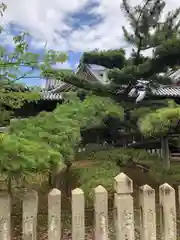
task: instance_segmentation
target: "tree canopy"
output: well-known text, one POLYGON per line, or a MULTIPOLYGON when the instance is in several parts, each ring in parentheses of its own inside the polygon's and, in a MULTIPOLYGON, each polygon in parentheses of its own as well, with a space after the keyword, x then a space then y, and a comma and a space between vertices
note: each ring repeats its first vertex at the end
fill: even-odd
POLYGON ((82 102, 77 98, 73 97, 73 99, 65 104, 59 106, 51 113, 43 112, 38 116, 22 120, 13 121, 10 126, 9 133, 1 135, 0 148, 3 149, 3 154, 1 154, 1 172, 10 175, 11 172, 24 174, 29 172, 45 170, 46 169, 51 169, 56 166, 60 167, 64 167, 64 164, 71 164, 79 146, 81 140, 80 129, 85 126, 92 126, 101 122, 103 118, 109 114, 117 116, 123 119, 124 115, 123 108, 118 104, 114 103, 111 99, 94 96, 90 96, 82 102), (8 168, 8 162, 11 167, 8 168))

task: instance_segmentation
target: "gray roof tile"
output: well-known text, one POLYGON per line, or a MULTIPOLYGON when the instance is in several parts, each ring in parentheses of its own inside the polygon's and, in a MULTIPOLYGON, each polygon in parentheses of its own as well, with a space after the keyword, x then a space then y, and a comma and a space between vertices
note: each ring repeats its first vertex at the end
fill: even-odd
POLYGON ((156 96, 160 96, 175 97, 180 97, 180 87, 176 86, 163 86, 156 89, 153 89, 152 91, 152 95, 156 96))
MULTIPOLYGON (((152 89, 152 92, 151 92, 153 96, 162 97, 164 96, 168 98, 169 97, 178 97, 179 99, 180 95, 180 87, 176 86, 164 86, 160 87, 156 89, 152 89)), ((41 93, 41 99, 46 100, 61 100, 63 99, 62 94, 63 93, 54 93, 46 91, 42 92, 41 93)))
POLYGON ((62 99, 62 94, 60 93, 53 93, 46 91, 48 92, 41 92, 41 99, 44 100, 62 100, 63 98, 62 99))
MULTIPOLYGON (((70 84, 62 83, 59 81, 52 80, 53 84, 52 85, 54 84, 53 89, 50 91, 47 90, 47 89, 41 93, 41 98, 45 100, 61 100, 62 98, 62 92, 70 91, 68 90, 72 89, 72 86, 70 84), (54 93, 57 91, 59 93, 54 93)), ((166 97, 179 97, 180 99, 180 87, 178 86, 163 86, 163 85, 158 88, 154 89, 152 89, 151 93, 153 96, 166 97)), ((108 69, 104 67, 99 65, 93 64, 87 64, 87 68, 90 72, 90 76, 92 74, 95 78, 101 82, 102 82, 102 79, 98 77, 96 73, 99 71, 105 71, 108 69)), ((180 76, 179 75, 179 71, 171 72, 170 76, 173 77, 176 75, 180 76)), ((49 80, 50 81, 51 83, 51 80, 49 80)))

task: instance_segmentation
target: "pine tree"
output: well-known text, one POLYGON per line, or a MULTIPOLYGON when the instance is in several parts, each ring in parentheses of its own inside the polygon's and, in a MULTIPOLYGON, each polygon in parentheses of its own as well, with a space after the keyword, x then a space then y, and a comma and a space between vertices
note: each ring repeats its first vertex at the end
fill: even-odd
POLYGON ((180 22, 178 18, 180 14, 180 7, 170 12, 169 11, 162 21, 162 17, 165 5, 165 1, 159 0, 144 0, 143 4, 131 7, 127 0, 122 0, 121 8, 124 12, 130 25, 130 31, 123 27, 124 36, 126 41, 133 47, 132 53, 130 58, 126 59, 124 49, 104 51, 85 52, 82 58, 80 64, 93 63, 101 65, 109 68, 108 75, 111 84, 105 85, 98 83, 87 82, 83 77, 71 74, 67 75, 59 71, 49 69, 43 73, 46 76, 59 79, 76 86, 93 92, 98 95, 110 96, 121 103, 127 110, 130 109, 131 113, 130 122, 134 125, 138 126, 140 131, 147 136, 160 136, 163 138, 169 132, 169 128, 174 127, 174 123, 178 121, 171 121, 171 117, 175 115, 178 120, 178 112, 176 109, 168 107, 168 101, 164 101, 166 108, 158 110, 161 107, 160 102, 156 105, 149 101, 150 107, 142 103, 141 108, 136 108, 132 103, 128 106, 127 101, 129 92, 139 79, 150 80, 150 86, 156 87, 160 84, 170 84, 172 80, 167 77, 161 77, 157 74, 168 71, 169 68, 174 68, 179 65, 180 57, 180 40, 179 36, 180 26, 180 22), (158 119, 153 119, 154 116, 153 111, 161 111, 157 114, 162 114, 164 121, 160 121, 158 125, 158 119), (152 57, 144 57, 142 51, 153 48, 152 57), (154 131, 154 120, 158 129, 161 125, 161 129, 154 131), (167 129, 167 118, 169 124, 167 129), (122 87, 125 83, 126 87, 122 87), (149 120, 145 122, 143 119, 149 120))
POLYGON ((84 79, 73 74, 68 75, 56 70, 49 69, 43 73, 44 76, 48 76, 58 78, 66 82, 79 87, 94 91, 98 94, 103 95, 110 94, 114 95, 117 91, 117 89, 121 89, 122 84, 133 85, 131 84, 136 84, 137 79, 143 78, 148 79, 154 79, 155 82, 169 84, 171 79, 160 77, 156 74, 163 72, 166 72, 170 66, 172 68, 179 64, 180 56, 180 42, 179 35, 180 23, 178 19, 180 12, 180 8, 168 13, 163 22, 162 20, 162 16, 165 5, 165 2, 161 0, 147 0, 143 2, 143 4, 131 8, 127 0, 122 1, 121 8, 126 15, 131 28, 130 33, 124 26, 123 29, 125 39, 133 48, 131 56, 129 59, 125 59, 125 52, 123 49, 103 51, 95 50, 91 52, 85 52, 80 62, 82 64, 86 63, 97 64, 110 68, 108 75, 111 82, 108 86, 103 86, 100 84, 89 83, 84 79), (144 58, 141 52, 148 49, 153 49, 152 57, 144 58))

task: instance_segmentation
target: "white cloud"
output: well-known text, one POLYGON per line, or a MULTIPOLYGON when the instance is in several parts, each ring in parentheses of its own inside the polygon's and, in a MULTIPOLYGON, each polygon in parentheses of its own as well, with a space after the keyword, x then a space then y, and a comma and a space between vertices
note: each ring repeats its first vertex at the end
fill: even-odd
POLYGON ((10 34, 12 33, 6 32, 2 32, 0 36, 1 45, 2 43, 4 46, 9 45, 13 45, 13 35, 10 34))
MULTIPOLYGON (((123 38, 121 26, 128 24, 120 8, 120 0, 96 0, 100 4, 89 10, 91 13, 98 14, 103 17, 103 21, 99 24, 92 27, 84 26, 74 31, 68 36, 63 36, 63 31, 72 31, 71 27, 66 23, 65 19, 67 19, 69 14, 82 10, 86 4, 92 2, 92 0, 73 0, 69 1, 61 0, 55 0, 51 1, 47 0, 4 0, 3 2, 7 4, 8 8, 4 15, 3 19, 1 19, 3 24, 14 23, 26 30, 34 37, 32 43, 35 48, 43 48, 46 42, 50 48, 57 50, 68 51, 83 51, 90 50, 95 48, 104 49, 123 47, 126 47, 123 38)), ((166 0, 167 3, 166 10, 170 10, 179 6, 179 0, 166 0)), ((131 0, 132 4, 140 3, 140 0, 131 0)))

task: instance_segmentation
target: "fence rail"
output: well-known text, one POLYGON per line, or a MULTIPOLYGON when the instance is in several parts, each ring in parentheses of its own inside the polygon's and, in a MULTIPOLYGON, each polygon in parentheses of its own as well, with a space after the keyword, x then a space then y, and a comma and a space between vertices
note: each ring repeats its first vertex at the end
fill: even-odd
MULTIPOLYGON (((133 182, 128 176, 123 173, 121 173, 114 178, 114 217, 115 239, 120 240, 135 240, 135 229, 134 210, 132 192, 133 194, 133 182)), ((175 191, 169 184, 165 183, 159 187, 160 220, 160 229, 161 239, 166 240, 177 240, 176 217, 176 210, 175 191)), ((147 185, 143 185, 139 190, 140 223, 139 227, 140 231, 140 239, 145 240, 157 240, 156 227, 156 213, 155 192, 156 191, 147 185)), ((107 240, 111 239, 108 232, 108 194, 106 190, 103 186, 99 185, 94 190, 94 235, 93 239, 98 240, 107 240)), ((38 204, 38 192, 30 190, 26 192, 23 197, 23 203, 22 234, 23 240, 37 240, 37 226, 38 204)), ((72 214, 72 225, 71 223, 72 240, 85 240, 85 201, 83 189, 77 188, 72 191, 72 206, 71 210, 72 214)), ((53 189, 48 196, 48 240, 58 240, 62 239, 61 226, 61 191, 57 189, 53 189)), ((6 193, 0 193, 0 240, 11 240, 11 197, 6 193)), ((180 186, 177 193, 180 194, 180 186)))

